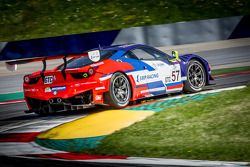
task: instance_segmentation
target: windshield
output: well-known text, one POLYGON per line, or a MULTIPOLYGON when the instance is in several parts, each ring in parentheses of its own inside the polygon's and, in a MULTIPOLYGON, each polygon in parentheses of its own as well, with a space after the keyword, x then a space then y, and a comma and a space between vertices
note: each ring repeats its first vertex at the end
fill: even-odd
MULTIPOLYGON (((67 65, 66 69, 80 68, 90 64, 94 63, 94 62, 90 60, 88 56, 84 56, 77 58, 73 58, 67 61, 67 65)), ((102 50, 100 51, 101 57, 99 61, 106 59, 113 55, 116 51, 117 50, 102 50)), ((58 67, 58 70, 62 70, 63 66, 63 64, 58 67)))

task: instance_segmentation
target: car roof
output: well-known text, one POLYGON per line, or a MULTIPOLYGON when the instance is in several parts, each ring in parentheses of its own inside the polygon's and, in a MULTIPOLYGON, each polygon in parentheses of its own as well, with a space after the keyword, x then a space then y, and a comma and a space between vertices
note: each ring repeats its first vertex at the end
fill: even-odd
MULTIPOLYGON (((107 46, 101 47, 103 46, 99 47, 104 50, 120 50, 127 51, 141 46, 145 46, 147 45, 139 44, 123 44, 121 45, 115 45, 107 46)), ((98 49, 100 48, 96 48, 94 49, 98 49)))

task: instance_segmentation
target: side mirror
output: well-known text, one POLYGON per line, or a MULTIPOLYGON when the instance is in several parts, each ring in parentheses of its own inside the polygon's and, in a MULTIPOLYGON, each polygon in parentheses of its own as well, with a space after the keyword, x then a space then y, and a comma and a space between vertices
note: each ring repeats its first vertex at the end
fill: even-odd
POLYGON ((172 51, 172 55, 174 59, 170 60, 172 62, 176 61, 174 60, 181 61, 179 58, 179 54, 178 51, 174 50, 172 51))

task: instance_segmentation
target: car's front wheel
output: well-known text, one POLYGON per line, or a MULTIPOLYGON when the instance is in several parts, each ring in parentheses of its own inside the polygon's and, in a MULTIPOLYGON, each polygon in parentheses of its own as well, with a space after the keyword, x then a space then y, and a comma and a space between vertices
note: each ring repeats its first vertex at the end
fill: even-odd
POLYGON ((112 75, 109 88, 109 92, 106 93, 106 102, 113 107, 118 108, 122 108, 128 105, 131 95, 131 88, 130 83, 127 77, 123 74, 119 72, 117 72, 112 75))
POLYGON ((188 65, 187 70, 187 79, 184 83, 184 91, 187 92, 196 92, 201 91, 204 87, 206 83, 206 74, 205 70, 203 66, 199 61, 195 60, 191 60, 188 65))

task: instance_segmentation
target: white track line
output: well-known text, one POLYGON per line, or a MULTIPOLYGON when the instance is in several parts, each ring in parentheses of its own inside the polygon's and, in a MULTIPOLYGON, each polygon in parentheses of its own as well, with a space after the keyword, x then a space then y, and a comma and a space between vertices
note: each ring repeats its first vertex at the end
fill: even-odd
MULTIPOLYGON (((249 162, 226 161, 220 161, 200 160, 178 159, 172 159, 156 158, 136 157, 127 157, 127 159, 102 159, 82 160, 72 160, 64 159, 52 158, 55 160, 69 162, 76 161, 79 163, 83 162, 82 166, 83 164, 84 166, 84 162, 87 162, 100 163, 100 165, 103 165, 103 163, 114 164, 128 164, 140 166, 146 165, 147 166, 154 166, 158 165, 163 166, 183 166, 190 167, 188 166, 195 167, 207 167, 211 166, 216 167, 214 166, 229 167, 242 167, 249 166, 250 164, 249 162)), ((13 157, 18 157, 28 159, 38 159, 42 160, 45 159, 45 158, 35 157, 22 156, 18 155, 9 155, 13 157)), ((46 158, 47 160, 48 159, 50 158, 46 158)))
POLYGON ((169 97, 161 99, 159 99, 159 101, 163 101, 173 99, 177 99, 189 96, 193 96, 199 94, 204 94, 215 93, 224 91, 233 90, 245 88, 247 86, 235 86, 237 87, 232 87, 219 89, 204 91, 196 93, 190 94, 186 94, 173 97, 169 97))
POLYGON ((128 159, 122 160, 110 159, 106 159, 98 160, 100 159, 94 160, 84 160, 88 162, 107 163, 111 163, 130 164, 151 165, 153 166, 153 165, 180 166, 221 166, 234 167, 243 166, 247 166, 250 164, 247 162, 241 162, 223 161, 216 161, 200 160, 196 160, 178 159, 171 159, 157 158, 153 158, 135 157, 128 157, 128 159))

